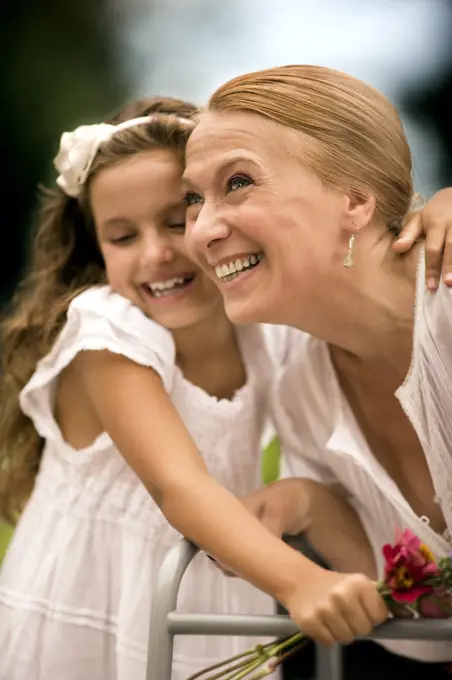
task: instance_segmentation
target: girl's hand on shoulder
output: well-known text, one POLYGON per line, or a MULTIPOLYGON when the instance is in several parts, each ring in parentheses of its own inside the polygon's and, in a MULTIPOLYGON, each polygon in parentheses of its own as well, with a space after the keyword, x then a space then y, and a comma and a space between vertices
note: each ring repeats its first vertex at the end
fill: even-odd
POLYGON ((437 289, 441 277, 446 285, 452 286, 452 188, 446 188, 437 192, 419 213, 415 214, 405 226, 399 237, 393 244, 393 251, 400 254, 408 252, 421 237, 425 236, 426 268, 426 284, 429 290, 433 291, 437 289))

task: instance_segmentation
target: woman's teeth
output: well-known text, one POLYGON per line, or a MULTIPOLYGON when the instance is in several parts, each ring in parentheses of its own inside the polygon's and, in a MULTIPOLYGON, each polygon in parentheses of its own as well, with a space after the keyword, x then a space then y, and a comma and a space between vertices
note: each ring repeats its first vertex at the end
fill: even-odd
POLYGON ((241 272, 251 269, 258 265, 264 257, 264 253, 259 253, 232 260, 228 264, 217 265, 215 268, 216 275, 223 283, 237 278, 241 272))
POLYGON ((194 274, 186 277, 178 277, 162 281, 158 281, 147 284, 147 286, 153 297, 160 297, 172 295, 179 291, 187 285, 194 279, 194 274))

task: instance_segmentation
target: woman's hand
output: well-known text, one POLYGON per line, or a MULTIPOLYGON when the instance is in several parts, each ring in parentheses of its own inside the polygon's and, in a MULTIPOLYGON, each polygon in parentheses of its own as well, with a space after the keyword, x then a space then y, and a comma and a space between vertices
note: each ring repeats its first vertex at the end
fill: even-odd
POLYGON ((437 289, 441 276, 446 285, 452 286, 452 188, 447 188, 437 192, 421 212, 417 213, 407 224, 393 246, 394 253, 404 253, 410 250, 416 241, 425 234, 426 250, 426 283, 429 290, 433 291, 437 289))
POLYGON ((242 501, 250 512, 256 516, 274 535, 280 537, 284 534, 293 535, 303 534, 318 554, 334 569, 343 573, 362 573, 373 579, 377 576, 374 554, 366 533, 359 517, 353 506, 338 489, 324 485, 306 478, 290 478, 275 482, 245 497, 242 501))
MULTIPOLYGON (((309 480, 295 478, 282 480, 272 483, 249 494, 241 500, 244 506, 273 534, 279 538, 284 534, 295 535, 302 533, 309 523, 308 510, 310 503, 309 489, 313 483, 309 480)), ((212 557, 208 556, 225 575, 230 576, 236 576, 212 557)))
POLYGON ((274 482, 242 498, 242 502, 249 511, 254 515, 275 535, 280 537, 284 534, 297 535, 305 532, 310 524, 310 512, 313 501, 313 495, 321 485, 308 479, 296 478, 290 478, 274 482))

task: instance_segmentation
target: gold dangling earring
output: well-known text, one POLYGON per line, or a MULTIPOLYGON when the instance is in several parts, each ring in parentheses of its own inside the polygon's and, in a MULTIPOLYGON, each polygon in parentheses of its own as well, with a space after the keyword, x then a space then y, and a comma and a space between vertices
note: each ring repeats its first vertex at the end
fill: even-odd
POLYGON ((349 268, 353 266, 354 265, 353 256, 353 251, 355 239, 355 235, 353 233, 349 240, 349 243, 348 252, 346 256, 343 261, 343 265, 345 268, 349 268))

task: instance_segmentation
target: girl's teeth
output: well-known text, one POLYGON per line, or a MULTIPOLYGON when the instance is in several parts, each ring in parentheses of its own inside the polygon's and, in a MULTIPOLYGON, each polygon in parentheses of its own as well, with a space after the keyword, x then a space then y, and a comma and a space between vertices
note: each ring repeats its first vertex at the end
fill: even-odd
POLYGON ((242 261, 238 259, 235 262, 235 267, 236 271, 242 271, 243 267, 242 261))
POLYGON ((191 278, 184 279, 183 277, 177 277, 165 281, 155 282, 148 284, 148 288, 154 297, 160 297, 164 295, 169 295, 175 293, 183 287, 190 282, 191 278))
POLYGON ((163 290, 172 288, 176 285, 183 285, 185 280, 181 277, 177 277, 166 281, 156 282, 149 284, 150 289, 154 291, 155 290, 163 290))

